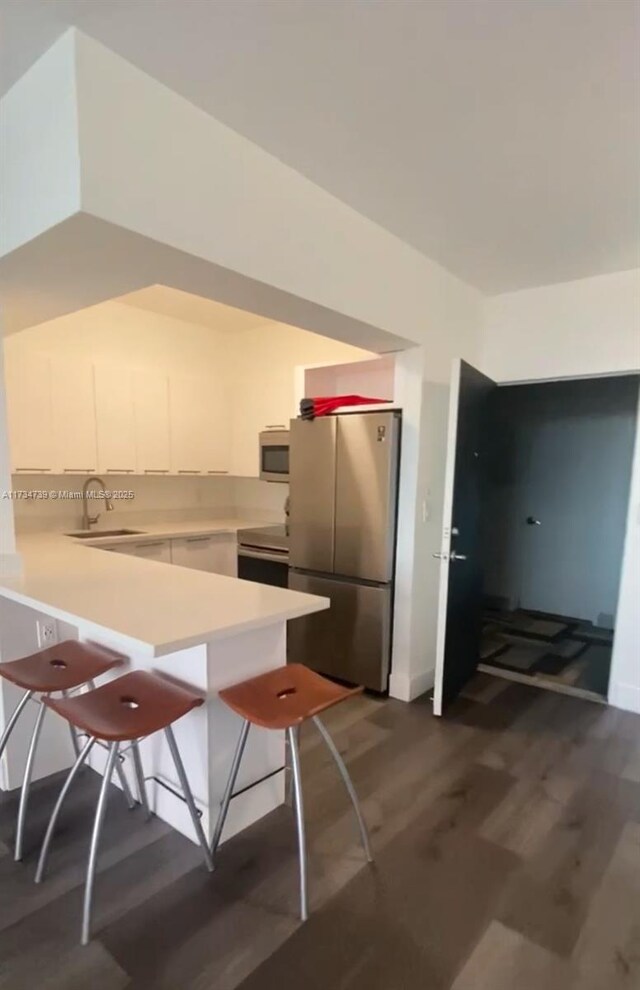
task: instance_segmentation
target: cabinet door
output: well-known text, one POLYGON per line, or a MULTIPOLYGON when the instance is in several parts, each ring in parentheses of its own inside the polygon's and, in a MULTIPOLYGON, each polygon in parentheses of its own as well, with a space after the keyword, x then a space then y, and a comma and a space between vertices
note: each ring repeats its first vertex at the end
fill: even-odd
POLYGON ((171 471, 175 474, 202 474, 205 469, 203 436, 208 427, 206 414, 205 391, 204 381, 196 376, 171 375, 169 381, 170 420, 171 436, 171 471))
POLYGON ((233 423, 229 397, 229 390, 227 381, 221 373, 208 380, 208 386, 205 396, 204 420, 207 426, 203 436, 203 459, 205 473, 209 475, 224 474, 229 473, 231 466, 231 443, 233 423))
POLYGON ((7 413, 12 473, 53 472, 54 464, 53 437, 51 407, 51 374, 50 361, 47 356, 35 353, 14 356, 7 348, 6 371, 7 413))
POLYGON ((113 365, 94 365, 97 446, 98 452, 98 468, 101 473, 121 474, 136 472, 135 428, 132 372, 128 369, 113 365))
POLYGON ((177 565, 235 577, 237 568, 236 559, 236 538, 226 534, 219 535, 186 537, 172 540, 172 562, 177 565))
POLYGON ((93 370, 91 363, 64 357, 51 357, 51 368, 52 418, 54 446, 54 468, 61 473, 91 474, 97 471, 97 451, 95 405, 93 370))
POLYGON ((172 473, 187 475, 194 474, 225 474, 229 469, 230 426, 224 392, 224 379, 222 375, 198 376, 172 375, 169 382, 171 431, 171 465, 172 473))
POLYGON ((124 550, 121 552, 130 552, 138 557, 154 560, 166 563, 172 563, 171 552, 171 541, 167 540, 158 540, 154 541, 150 540, 135 544, 128 551, 124 550))
POLYGON ((167 474, 171 470, 168 383, 167 376, 158 372, 134 371, 133 377, 137 469, 139 473, 156 474, 167 474))

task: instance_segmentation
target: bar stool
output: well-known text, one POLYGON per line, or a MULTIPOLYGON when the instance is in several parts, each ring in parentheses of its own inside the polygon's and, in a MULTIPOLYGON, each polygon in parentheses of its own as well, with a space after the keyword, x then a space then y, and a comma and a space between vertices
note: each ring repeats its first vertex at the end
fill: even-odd
POLYGON ((110 782, 118 757, 120 745, 125 742, 131 745, 141 804, 150 816, 137 740, 163 729, 196 834, 203 851, 207 869, 213 870, 212 858, 174 736, 172 724, 191 710, 203 704, 202 697, 157 675, 137 669, 79 696, 57 700, 46 698, 44 704, 88 735, 88 739, 64 783, 51 816, 42 846, 35 880, 40 883, 44 875, 48 852, 62 805, 74 779, 95 743, 101 741, 108 743, 108 756, 98 798, 89 851, 82 916, 81 943, 85 946, 90 940, 92 903, 98 848, 110 782))
MULTIPOLYGON (((97 677, 121 663, 121 658, 95 645, 74 640, 69 640, 41 650, 34 654, 0 664, 0 676, 25 691, 15 708, 0 739, 0 758, 27 703, 36 695, 40 695, 40 706, 30 740, 24 772, 19 806, 15 845, 15 861, 21 860, 25 822, 34 763, 39 739, 46 710, 43 700, 52 693, 60 692, 64 695, 73 690, 93 681, 97 677)), ((71 737, 75 753, 80 749, 76 734, 72 730, 71 737)), ((127 782, 120 766, 121 779, 127 782)), ((132 802, 129 789, 125 793, 132 802)))
POLYGON ((345 765, 328 731, 318 716, 319 713, 363 691, 362 687, 348 688, 335 684, 306 667, 298 664, 291 664, 237 684, 219 693, 220 700, 244 719, 224 794, 212 842, 212 852, 215 857, 224 825, 251 724, 270 729, 286 730, 292 763, 299 857, 300 893, 300 911, 302 922, 308 917, 306 847, 298 733, 302 723, 310 719, 318 730, 334 759, 353 805, 367 861, 373 862, 366 827, 352 781, 345 765))

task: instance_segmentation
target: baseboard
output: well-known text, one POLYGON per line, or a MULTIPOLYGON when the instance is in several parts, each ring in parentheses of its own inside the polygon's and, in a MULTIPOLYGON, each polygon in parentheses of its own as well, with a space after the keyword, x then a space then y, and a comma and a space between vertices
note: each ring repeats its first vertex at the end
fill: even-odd
POLYGON ((609 690, 608 701, 611 706, 627 711, 640 714, 640 685, 621 682, 611 682, 609 690))
POLYGON ((434 682, 435 672, 432 670, 427 672, 412 676, 404 674, 391 674, 389 682, 389 694, 392 698, 406 702, 412 701, 433 688, 434 682))

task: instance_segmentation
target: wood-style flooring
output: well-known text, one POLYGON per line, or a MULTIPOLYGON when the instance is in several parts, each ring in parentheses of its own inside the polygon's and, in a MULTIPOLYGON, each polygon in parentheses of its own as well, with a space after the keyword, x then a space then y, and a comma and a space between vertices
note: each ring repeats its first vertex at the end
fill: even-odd
POLYGON ((51 855, 49 879, 38 888, 32 882, 38 843, 60 780, 43 782, 33 790, 25 863, 13 864, 11 850, 17 796, 0 799, 0 990, 121 990, 279 990, 290 987, 321 990, 626 990, 640 988, 640 717, 480 674, 443 720, 433 718, 426 698, 411 705, 362 697, 330 713, 327 722, 350 768, 370 827, 376 863, 365 866, 344 788, 312 726, 302 730, 302 756, 309 844, 311 917, 305 925, 298 923, 296 845, 290 808, 282 807, 221 848, 216 873, 206 874, 197 848, 157 820, 145 825, 140 811, 129 812, 117 790, 111 793, 96 892, 95 941, 85 949, 78 945, 83 870, 98 780, 87 769, 70 799, 51 855))

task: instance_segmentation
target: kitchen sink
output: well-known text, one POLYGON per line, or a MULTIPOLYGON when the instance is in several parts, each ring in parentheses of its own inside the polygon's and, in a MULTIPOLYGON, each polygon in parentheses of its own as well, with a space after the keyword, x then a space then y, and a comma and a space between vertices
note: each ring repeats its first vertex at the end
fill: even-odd
POLYGON ((144 535, 143 531, 124 528, 122 529, 101 530, 91 531, 78 531, 64 534, 77 539, 93 539, 107 537, 114 537, 132 535, 144 535))

